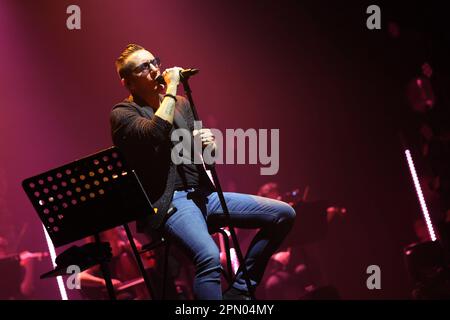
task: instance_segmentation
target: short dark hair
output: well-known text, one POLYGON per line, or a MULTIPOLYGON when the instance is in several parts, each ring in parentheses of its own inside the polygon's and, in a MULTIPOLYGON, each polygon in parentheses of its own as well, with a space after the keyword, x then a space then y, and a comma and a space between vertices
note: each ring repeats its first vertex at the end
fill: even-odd
POLYGON ((120 78, 125 78, 128 74, 130 70, 126 67, 128 67, 125 63, 126 59, 132 54, 137 51, 141 50, 145 50, 145 48, 139 45, 135 44, 128 44, 117 59, 116 59, 115 63, 116 69, 119 74, 120 78))

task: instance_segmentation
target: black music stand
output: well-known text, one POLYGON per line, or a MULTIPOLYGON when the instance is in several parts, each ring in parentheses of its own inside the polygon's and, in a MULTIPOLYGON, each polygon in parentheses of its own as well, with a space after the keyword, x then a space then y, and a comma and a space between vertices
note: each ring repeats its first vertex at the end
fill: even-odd
MULTIPOLYGON (((118 148, 112 147, 73 162, 24 180, 22 186, 45 227, 55 247, 59 247, 90 236, 94 236, 100 253, 105 251, 100 241, 98 233, 123 225, 141 273, 150 295, 153 299, 153 291, 127 223, 144 218, 148 215, 154 213, 153 207, 144 190, 135 172, 126 166, 125 162, 118 148)), ((100 264, 102 272, 110 298, 115 300, 115 295, 108 266, 108 256, 104 254, 91 262, 100 264)), ((59 266, 55 269, 41 276, 43 278, 64 274, 67 266, 59 266)), ((81 261, 83 269, 93 266, 81 261)), ((73 247, 60 255, 68 255, 73 247)))

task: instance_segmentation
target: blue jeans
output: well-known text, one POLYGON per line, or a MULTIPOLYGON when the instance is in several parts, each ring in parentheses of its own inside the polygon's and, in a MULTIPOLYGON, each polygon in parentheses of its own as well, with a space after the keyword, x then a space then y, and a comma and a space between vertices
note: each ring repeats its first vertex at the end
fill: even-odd
MULTIPOLYGON (((199 193, 191 189, 187 191, 174 191, 173 204, 178 210, 169 217, 165 225, 165 231, 169 239, 174 240, 188 255, 193 260, 196 271, 193 290, 196 299, 202 299, 222 300, 221 281, 221 267, 218 247, 208 231, 227 225, 217 193, 199 193)), ((224 196, 230 213, 230 221, 229 225, 240 228, 260 228, 251 243, 245 258, 245 263, 253 286, 258 285, 263 275, 267 264, 271 256, 278 248, 292 226, 295 218, 295 212, 293 208, 284 202, 256 196, 236 193, 230 193, 224 192, 224 196)), ((236 277, 233 287, 247 292, 247 286, 241 271, 236 277)))

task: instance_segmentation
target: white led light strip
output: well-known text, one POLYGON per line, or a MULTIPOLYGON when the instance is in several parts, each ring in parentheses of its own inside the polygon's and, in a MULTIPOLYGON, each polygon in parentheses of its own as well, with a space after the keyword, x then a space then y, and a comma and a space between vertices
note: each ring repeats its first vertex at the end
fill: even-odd
MULTIPOLYGON (((51 240, 46 230, 44 224, 43 227, 46 240, 50 255, 53 267, 55 268, 56 266, 56 261, 55 263, 56 258, 56 254, 55 249, 51 240)), ((68 300, 67 294, 63 281, 62 276, 57 276, 57 282, 62 300, 68 300)))
POLYGON ((419 201, 422 211, 428 230, 430 237, 432 241, 436 241, 437 240, 436 236, 430 217, 429 213, 423 194, 417 175, 410 151, 410 150, 406 149, 405 152, 408 164, 414 184, 419 201))

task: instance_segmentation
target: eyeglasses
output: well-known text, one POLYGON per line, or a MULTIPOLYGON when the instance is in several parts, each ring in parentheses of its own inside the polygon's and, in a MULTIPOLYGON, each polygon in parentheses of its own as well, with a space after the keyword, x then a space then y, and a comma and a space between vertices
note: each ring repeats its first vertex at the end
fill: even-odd
POLYGON ((138 74, 142 72, 148 72, 152 70, 151 66, 155 67, 156 68, 160 68, 161 66, 160 58, 156 57, 155 58, 149 61, 143 63, 134 68, 133 71, 134 74, 138 74))

